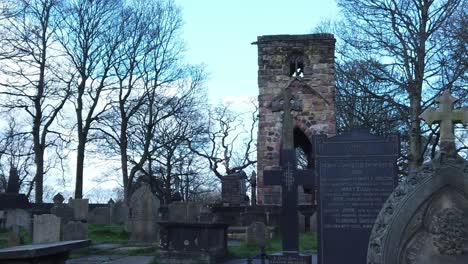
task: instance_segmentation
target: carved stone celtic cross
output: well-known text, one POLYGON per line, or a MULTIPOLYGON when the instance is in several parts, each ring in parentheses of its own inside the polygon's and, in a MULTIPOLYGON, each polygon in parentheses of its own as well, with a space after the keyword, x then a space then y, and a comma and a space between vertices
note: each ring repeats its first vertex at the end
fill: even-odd
POLYGON ((455 140, 453 129, 453 125, 456 123, 460 123, 464 124, 468 123, 468 108, 465 107, 460 109, 453 109, 453 105, 458 99, 452 96, 449 91, 444 91, 441 96, 437 97, 435 100, 439 105, 439 109, 430 108, 423 112, 419 117, 423 119, 427 122, 429 126, 435 123, 440 123, 440 146, 442 151, 449 153, 453 153, 455 150, 455 140))
POLYGON ((282 149, 294 149, 293 122, 293 117, 291 111, 302 111, 302 105, 300 101, 294 99, 289 88, 286 88, 283 92, 274 98, 272 102, 272 111, 275 112, 283 111, 282 134, 282 149))

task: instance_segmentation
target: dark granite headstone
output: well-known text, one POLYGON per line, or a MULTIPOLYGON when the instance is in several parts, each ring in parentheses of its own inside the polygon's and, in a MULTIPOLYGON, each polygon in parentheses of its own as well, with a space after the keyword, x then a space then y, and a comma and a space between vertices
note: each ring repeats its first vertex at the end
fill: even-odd
POLYGON ((318 218, 319 264, 366 263, 367 250, 371 229, 382 206, 397 185, 397 171, 396 160, 399 154, 399 140, 397 135, 391 135, 384 137, 375 136, 361 130, 356 130, 349 133, 345 133, 328 139, 324 136, 318 136, 314 138, 315 156, 319 187, 318 218))

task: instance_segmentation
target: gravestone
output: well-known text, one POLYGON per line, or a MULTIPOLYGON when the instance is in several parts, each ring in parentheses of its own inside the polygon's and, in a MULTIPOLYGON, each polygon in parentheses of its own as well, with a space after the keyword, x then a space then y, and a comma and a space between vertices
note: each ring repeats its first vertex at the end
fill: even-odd
POLYGON ((20 226, 14 226, 9 229, 8 234, 7 246, 10 247, 18 246, 22 244, 21 237, 20 226))
POLYGON ((63 232, 62 239, 63 241, 82 240, 86 240, 88 237, 88 227, 87 223, 84 223, 80 221, 69 221, 63 228, 63 232))
POLYGON ((394 189, 397 183, 397 173, 396 160, 399 154, 399 140, 397 135, 391 135, 384 137, 374 136, 363 130, 353 130, 353 131, 329 138, 318 136, 314 138, 315 154, 319 188, 318 197, 318 242, 319 246, 318 257, 319 264, 365 263, 367 254, 367 246, 372 227, 382 205, 394 189))
POLYGON ((74 210, 66 204, 63 204, 64 198, 60 193, 56 194, 53 199, 54 205, 51 209, 51 214, 55 215, 61 219, 61 224, 62 228, 68 222, 74 219, 74 210))
POLYGON ((246 234, 246 243, 248 244, 255 245, 261 248, 265 247, 270 239, 270 232, 269 230, 264 223, 260 222, 255 222, 251 224, 247 227, 246 234))
POLYGON ((382 207, 371 234, 368 251, 367 264, 468 264, 468 161, 459 156, 456 151, 453 130, 453 123, 468 123, 468 108, 453 110, 453 103, 457 100, 447 92, 445 92, 435 100, 439 103, 439 110, 429 109, 420 116, 430 124, 440 122, 440 149, 432 160, 424 164, 417 170, 410 173, 396 188, 382 207))
POLYGON ((277 185, 281 186, 281 196, 282 200, 281 213, 281 222, 280 226, 282 235, 282 249, 283 253, 276 254, 269 259, 271 264, 289 263, 287 261, 294 261, 290 258, 295 257, 296 263, 302 263, 307 264, 311 262, 311 255, 305 255, 299 254, 299 233, 298 202, 298 185, 315 185, 315 174, 313 170, 297 170, 296 152, 294 146, 294 138, 293 134, 294 126, 294 122, 293 111, 302 111, 302 102, 293 96, 290 87, 287 87, 273 99, 271 107, 273 112, 282 112, 282 150, 280 156, 280 160, 281 170, 265 170, 263 173, 263 184, 267 186, 270 185, 277 185))
POLYGON ((21 209, 15 209, 13 210, 7 210, 6 213, 6 217, 5 228, 9 228, 15 226, 19 226, 31 233, 32 228, 31 215, 28 211, 21 209))
POLYGON ((111 220, 113 224, 126 225, 128 221, 129 213, 129 209, 126 203, 122 201, 117 201, 111 208, 112 212, 111 215, 111 220))
POLYGON ((110 216, 111 218, 110 212, 110 208, 106 207, 97 207, 90 211, 89 215, 88 216, 88 223, 93 224, 103 225, 107 225, 110 224, 110 216))
POLYGON ((60 233, 61 227, 60 218, 54 215, 50 214, 45 214, 43 215, 34 215, 33 230, 33 242, 34 244, 60 241, 60 233))
POLYGON ((180 201, 178 202, 173 202, 168 205, 168 220, 172 222, 199 222, 199 217, 202 211, 203 205, 199 203, 191 202, 186 202, 180 201))
POLYGON ((131 225, 131 230, 130 241, 133 243, 152 243, 158 241, 158 227, 157 223, 158 217, 158 211, 160 204, 159 199, 153 194, 149 185, 147 184, 143 184, 131 195, 130 206, 129 224, 131 225))
POLYGON ((247 177, 245 172, 241 170, 241 172, 228 175, 221 178, 222 192, 221 194, 222 198, 222 202, 224 206, 244 206, 248 205, 246 197, 247 197, 246 192, 246 181, 247 177))
POLYGON ((89 203, 89 199, 74 199, 70 198, 68 204, 73 210, 74 212, 74 220, 81 221, 87 221, 88 217, 89 203))

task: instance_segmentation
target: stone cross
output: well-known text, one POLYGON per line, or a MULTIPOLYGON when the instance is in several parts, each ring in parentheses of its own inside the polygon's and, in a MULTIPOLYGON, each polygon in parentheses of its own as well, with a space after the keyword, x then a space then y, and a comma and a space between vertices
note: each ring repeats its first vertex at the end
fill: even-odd
POLYGON ((282 149, 294 149, 293 123, 292 111, 302 111, 302 106, 301 102, 294 99, 289 88, 286 88, 283 92, 276 97, 275 98, 272 103, 272 111, 275 112, 283 111, 282 137, 282 149))
POLYGON ((264 185, 278 185, 282 186, 282 195, 281 224, 283 252, 287 253, 298 252, 299 247, 298 242, 299 232, 297 203, 298 205, 298 185, 315 185, 315 175, 313 170, 296 170, 296 157, 294 149, 283 149, 281 155, 281 170, 264 170, 264 185))
POLYGON ((434 100, 439 104, 439 109, 437 110, 430 108, 423 112, 419 117, 423 119, 427 122, 429 126, 435 123, 440 123, 440 144, 441 150, 450 153, 455 153, 455 145, 453 128, 453 124, 458 123, 464 124, 468 123, 468 108, 456 109, 457 110, 452 109, 454 104, 458 99, 452 96, 449 91, 444 91, 441 96, 438 97, 434 100))

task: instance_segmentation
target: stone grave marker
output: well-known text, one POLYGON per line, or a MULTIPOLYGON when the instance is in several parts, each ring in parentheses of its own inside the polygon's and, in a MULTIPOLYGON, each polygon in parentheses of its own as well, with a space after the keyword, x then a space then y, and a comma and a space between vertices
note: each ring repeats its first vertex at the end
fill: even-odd
POLYGON ((457 100, 446 91, 436 100, 439 104, 439 110, 429 109, 420 116, 430 124, 440 122, 440 150, 432 160, 413 172, 399 184, 382 207, 372 231, 368 247, 367 264, 468 264, 468 161, 459 156, 456 151, 453 130, 453 123, 468 124, 468 108, 453 110, 453 103, 457 100))
POLYGON ((248 226, 246 233, 246 240, 247 244, 250 244, 255 245, 261 248, 266 246, 268 242, 270 239, 270 232, 264 223, 260 222, 254 222, 248 226))
POLYGON ((14 209, 12 210, 7 210, 6 213, 6 218, 5 227, 8 228, 15 226, 20 226, 26 230, 30 233, 31 233, 32 228, 31 215, 28 211, 21 209, 14 209))
POLYGON ((87 221, 88 217, 89 203, 89 199, 74 199, 70 198, 69 201, 69 206, 73 209, 74 213, 74 220, 81 221, 87 221))
POLYGON ((69 221, 63 228, 63 235, 62 240, 64 241, 79 240, 84 240, 88 238, 88 227, 87 223, 84 223, 80 221, 69 221))
POLYGON ((130 205, 130 213, 129 218, 131 229, 130 241, 134 243, 151 243, 158 240, 158 227, 157 223, 158 217, 158 211, 160 204, 159 200, 152 192, 150 186, 146 184, 142 184, 131 196, 130 205))
POLYGON ((202 204, 193 202, 187 202, 180 201, 176 202, 172 202, 172 203, 168 205, 168 215, 169 213, 168 219, 169 221, 178 222, 198 222, 200 214, 201 214, 203 206, 202 204))
POLYGON ((396 160, 399 154, 399 140, 397 135, 391 135, 384 137, 374 136, 362 130, 353 130, 353 131, 329 138, 318 136, 314 138, 315 155, 319 189, 318 196, 318 264, 365 263, 367 254, 367 247, 371 230, 382 205, 397 185, 397 173, 396 160))
POLYGON ((54 196, 53 201, 54 201, 54 205, 51 209, 51 214, 55 215, 61 219, 61 224, 62 228, 68 222, 74 219, 74 210, 66 204, 63 204, 64 198, 59 192, 58 194, 54 196))
POLYGON ((224 206, 243 206, 247 205, 246 184, 247 174, 243 171, 225 176, 221 178, 222 191, 222 202, 224 206))
POLYGON ((12 226, 9 230, 8 235, 7 246, 10 247, 18 246, 22 244, 21 237, 20 226, 12 226))
POLYGON ((60 234, 61 222, 60 218, 54 215, 50 214, 44 214, 42 215, 34 215, 33 228, 33 244, 43 243, 54 242, 60 241, 60 234))
POLYGON ((111 208, 112 212, 111 215, 111 220, 113 224, 121 224, 126 225, 126 224, 128 221, 129 213, 129 209, 126 203, 122 201, 117 201, 111 208))
POLYGON ((93 224, 103 225, 107 225, 110 224, 110 216, 111 218, 110 212, 110 208, 106 207, 97 207, 90 211, 89 215, 88 216, 88 223, 93 224))

